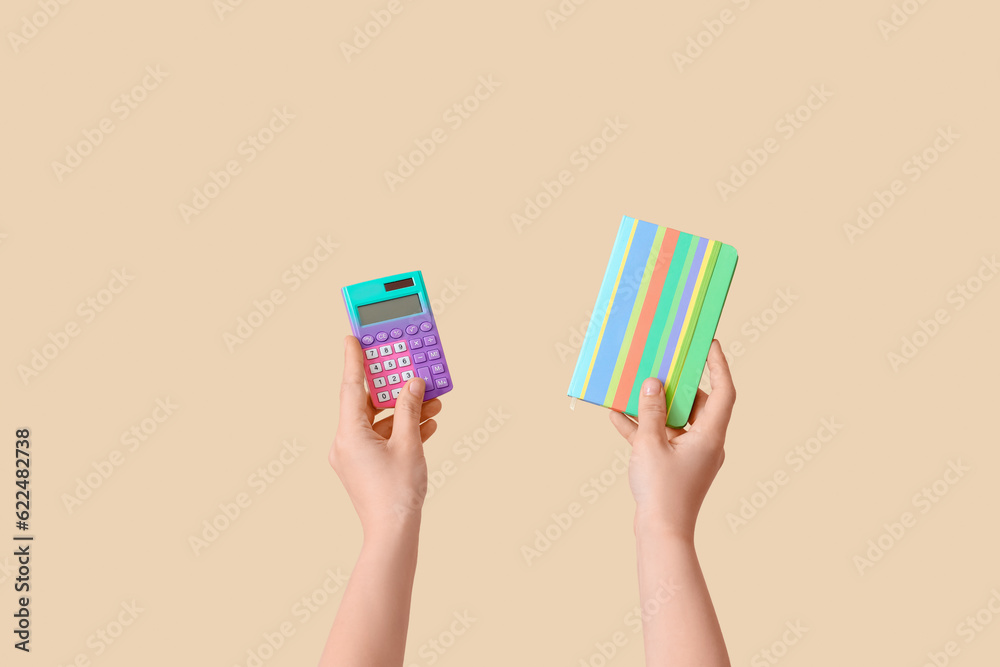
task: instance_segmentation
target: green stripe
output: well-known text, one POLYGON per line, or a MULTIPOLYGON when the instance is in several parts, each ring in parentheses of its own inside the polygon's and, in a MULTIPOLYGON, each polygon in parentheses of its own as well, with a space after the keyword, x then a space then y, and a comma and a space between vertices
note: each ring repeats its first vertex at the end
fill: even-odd
POLYGON ((663 239, 666 231, 666 227, 658 227, 652 246, 631 315, 609 384, 604 404, 610 406, 617 391, 624 365, 631 347, 636 325, 642 309, 653 272, 655 268, 663 239))
POLYGON ((654 365, 663 353, 662 348, 658 358, 655 351, 660 348, 661 338, 665 347, 669 329, 667 322, 678 296, 677 291, 679 285, 683 286, 681 280, 682 268, 680 261, 674 261, 686 252, 687 256, 687 263, 691 263, 692 254, 697 244, 692 242, 694 237, 688 233, 680 232, 678 237, 659 302, 649 333, 627 407, 625 413, 633 416, 637 415, 638 401, 642 382, 649 376, 654 365))
POLYGON ((689 324, 685 335, 679 346, 679 354, 669 382, 669 387, 665 395, 669 397, 668 409, 673 402, 690 343, 697 325, 698 319, 707 290, 711 280, 721 244, 715 241, 709 241, 712 247, 706 265, 701 285, 694 301, 694 307, 691 313, 692 320, 689 324))
POLYGON ((710 284, 702 305, 702 309, 681 376, 678 390, 668 413, 667 423, 670 427, 682 428, 688 419, 704 369, 709 349, 717 327, 738 260, 737 251, 731 246, 720 243, 720 251, 710 284))

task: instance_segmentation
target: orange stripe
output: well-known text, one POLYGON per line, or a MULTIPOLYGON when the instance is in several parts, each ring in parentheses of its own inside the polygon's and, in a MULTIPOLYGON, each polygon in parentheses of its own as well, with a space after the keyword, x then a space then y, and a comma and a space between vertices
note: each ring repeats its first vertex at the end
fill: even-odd
POLYGON ((621 374, 619 383, 612 406, 613 410, 621 412, 627 407, 635 380, 641 381, 646 378, 635 378, 639 367, 649 332, 660 298, 662 290, 679 234, 677 230, 667 228, 640 314, 635 329, 635 333, 621 374))

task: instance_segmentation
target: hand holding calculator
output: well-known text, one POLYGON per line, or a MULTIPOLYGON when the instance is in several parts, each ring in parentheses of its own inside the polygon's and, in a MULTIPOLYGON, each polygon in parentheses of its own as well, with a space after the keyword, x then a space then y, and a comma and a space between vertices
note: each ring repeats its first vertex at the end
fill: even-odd
POLYGON ((342 291, 353 334, 360 342, 365 355, 365 373, 373 405, 378 409, 394 407, 396 399, 407 381, 420 376, 425 382, 424 402, 451 391, 452 382, 421 273, 416 271, 343 287, 342 291))

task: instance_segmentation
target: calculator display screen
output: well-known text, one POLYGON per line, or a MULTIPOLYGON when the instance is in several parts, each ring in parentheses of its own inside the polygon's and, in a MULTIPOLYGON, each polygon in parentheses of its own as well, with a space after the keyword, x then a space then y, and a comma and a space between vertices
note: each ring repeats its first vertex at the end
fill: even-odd
POLYGON ((417 314, 422 312, 419 296, 415 294, 398 298, 357 307, 360 325, 365 326, 393 319, 417 314))

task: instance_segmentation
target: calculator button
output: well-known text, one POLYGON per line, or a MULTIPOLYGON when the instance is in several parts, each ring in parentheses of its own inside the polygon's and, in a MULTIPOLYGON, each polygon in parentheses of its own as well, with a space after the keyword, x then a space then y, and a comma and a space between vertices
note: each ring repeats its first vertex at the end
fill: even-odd
POLYGON ((383 366, 386 371, 392 370, 396 370, 396 360, 388 359, 383 362, 383 366))
POLYGON ((444 377, 440 377, 435 379, 435 384, 436 388, 444 388, 448 386, 448 379, 444 377))
POLYGON ((368 360, 374 359, 378 357, 378 350, 374 348, 370 348, 364 351, 368 360))
POLYGON ((432 345, 436 345, 437 341, 436 336, 431 335, 429 336, 425 336, 423 339, 424 344, 429 346, 432 345))
POLYGON ((386 381, 384 377, 377 377, 373 379, 374 388, 380 388, 386 386, 386 381))
POLYGON ((399 367, 407 367, 411 365, 410 358, 407 356, 397 357, 396 361, 399 367))
POLYGON ((420 339, 414 339, 409 341, 409 346, 411 350, 421 348, 423 345, 420 339))
POLYGON ((417 369, 417 375, 426 381, 424 383, 430 383, 431 379, 431 375, 428 367, 424 366, 417 369))
POLYGON ((415 376, 414 371, 410 370, 406 370, 408 371, 403 371, 401 377, 404 382, 414 378, 415 376))
POLYGON ((394 328, 389 332, 391 337, 394 338, 400 338, 403 334, 403 333, 402 329, 396 328, 394 328))
POLYGON ((398 353, 407 351, 407 347, 406 344, 403 340, 398 342, 394 343, 393 348, 394 352, 398 353))
POLYGON ((392 390, 392 396, 394 399, 398 397, 402 390, 397 388, 392 390))
POLYGON ((377 394, 378 401, 382 403, 386 402, 390 400, 390 394, 386 391, 382 391, 377 394))
POLYGON ((399 374, 391 374, 387 376, 388 384, 398 384, 402 381, 399 374))
POLYGON ((380 342, 384 342, 389 339, 388 338, 388 334, 385 332, 378 332, 375 337, 376 340, 380 342))
POLYGON ((441 358, 441 354, 439 350, 434 349, 427 352, 427 356, 429 360, 437 360, 441 358))
POLYGON ((420 330, 425 332, 430 331, 433 327, 432 323, 429 321, 423 321, 419 326, 420 330))
POLYGON ((379 363, 373 363, 369 365, 369 369, 372 374, 376 374, 382 372, 382 365, 379 363))
POLYGON ((379 348, 380 356, 390 356, 393 352, 392 346, 388 345, 384 345, 379 348))
POLYGON ((426 363, 427 359, 426 354, 421 352, 413 353, 413 361, 416 363, 426 363))
POLYGON ((409 335, 413 335, 417 333, 418 329, 417 325, 413 324, 410 324, 405 328, 405 332, 409 335))
POLYGON ((361 343, 366 346, 372 345, 375 341, 374 337, 370 335, 364 335, 361 339, 361 343))
POLYGON ((435 364, 430 367, 433 374, 436 375, 442 374, 446 371, 443 364, 435 364))

